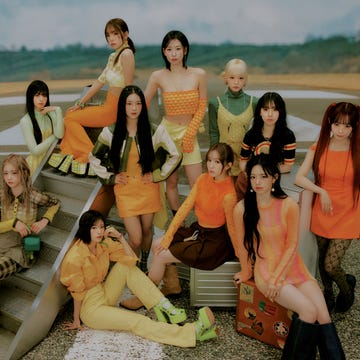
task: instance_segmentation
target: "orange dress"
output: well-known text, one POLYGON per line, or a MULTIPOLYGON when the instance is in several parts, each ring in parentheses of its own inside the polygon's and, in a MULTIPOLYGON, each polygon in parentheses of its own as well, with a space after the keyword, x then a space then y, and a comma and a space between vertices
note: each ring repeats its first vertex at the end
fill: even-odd
POLYGON ((119 216, 123 218, 126 217, 136 216, 145 214, 154 213, 161 209, 159 183, 149 183, 145 184, 143 179, 141 167, 138 163, 139 157, 135 141, 132 141, 127 163, 126 175, 128 176, 128 184, 115 184, 114 190, 118 212, 119 216))
MULTIPOLYGON (((352 239, 360 237, 360 200, 354 208, 353 203, 353 193, 352 195, 354 171, 350 151, 335 151, 327 150, 321 157, 319 165, 319 174, 322 182, 321 187, 325 189, 328 193, 332 202, 333 210, 333 214, 324 214, 321 209, 320 197, 316 196, 312 212, 311 225, 311 231, 317 235, 330 239, 352 239)), ((310 149, 315 150, 315 143, 310 149)))

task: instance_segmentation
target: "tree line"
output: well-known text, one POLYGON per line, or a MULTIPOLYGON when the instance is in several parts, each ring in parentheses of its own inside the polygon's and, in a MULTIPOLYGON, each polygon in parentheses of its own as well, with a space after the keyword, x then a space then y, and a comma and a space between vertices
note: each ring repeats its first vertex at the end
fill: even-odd
MULTIPOLYGON (((226 43, 218 45, 192 44, 190 50, 189 65, 204 67, 218 73, 222 70, 226 62, 232 58, 241 58, 247 62, 251 73, 278 74, 305 73, 360 73, 360 38, 356 36, 339 36, 324 38, 318 38, 310 39, 301 44, 277 45, 253 45, 226 43)), ((16 51, 0 49, 0 81, 26 81, 36 78, 49 79, 53 80, 91 78, 97 77, 106 64, 106 60, 110 50, 105 47, 85 46, 81 44, 74 44, 63 47, 58 47, 48 50, 28 50, 25 46, 16 51)), ((162 67, 163 62, 158 45, 137 46, 136 56, 136 68, 141 69, 152 69, 162 67)))

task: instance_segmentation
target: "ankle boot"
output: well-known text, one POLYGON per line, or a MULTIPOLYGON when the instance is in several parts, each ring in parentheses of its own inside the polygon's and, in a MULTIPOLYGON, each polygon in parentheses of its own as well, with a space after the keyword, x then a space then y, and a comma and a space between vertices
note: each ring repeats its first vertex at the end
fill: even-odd
POLYGON ((282 355, 282 360, 316 360, 316 350, 318 334, 318 325, 305 322, 298 318, 297 318, 292 321, 289 333, 286 340, 282 355))
POLYGON ((341 360, 345 359, 345 355, 339 338, 335 327, 333 323, 329 323, 327 324, 323 324, 319 325, 318 346, 320 355, 320 359, 327 360, 341 360))
POLYGON ((176 264, 167 264, 165 270, 164 274, 163 279, 162 278, 163 283, 160 289, 164 296, 166 296, 170 298, 175 298, 180 296, 182 291, 182 290, 178 276, 178 273, 176 264))
POLYGON ((349 289, 350 290, 347 294, 341 291, 339 293, 336 299, 335 311, 338 312, 345 312, 349 310, 353 304, 355 299, 355 294, 356 280, 355 276, 354 276, 350 274, 346 274, 346 282, 348 283, 349 289))
POLYGON ((186 320, 187 316, 185 310, 181 308, 177 308, 172 304, 170 302, 165 296, 160 302, 159 304, 154 307, 154 311, 158 319, 158 321, 163 322, 169 322, 172 324, 177 324, 186 320))
POLYGON ((147 265, 149 254, 150 252, 142 249, 141 252, 141 258, 139 262, 139 266, 140 270, 146 274, 147 274, 148 270, 147 265))

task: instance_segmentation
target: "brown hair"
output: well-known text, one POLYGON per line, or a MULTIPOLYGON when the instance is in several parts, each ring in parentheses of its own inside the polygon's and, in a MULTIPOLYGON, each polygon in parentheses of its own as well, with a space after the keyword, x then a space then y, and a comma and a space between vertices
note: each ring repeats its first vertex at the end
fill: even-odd
MULTIPOLYGON (((113 18, 108 21, 105 26, 104 35, 105 33, 105 38, 107 38, 107 33, 108 29, 111 25, 114 29, 120 32, 123 40, 124 42, 124 34, 125 32, 129 33, 128 25, 126 23, 123 19, 119 18, 113 18)), ((131 37, 127 36, 126 41, 129 47, 135 55, 136 50, 133 41, 129 38, 131 37)), ((121 53, 119 53, 115 59, 114 64, 117 62, 121 53)))

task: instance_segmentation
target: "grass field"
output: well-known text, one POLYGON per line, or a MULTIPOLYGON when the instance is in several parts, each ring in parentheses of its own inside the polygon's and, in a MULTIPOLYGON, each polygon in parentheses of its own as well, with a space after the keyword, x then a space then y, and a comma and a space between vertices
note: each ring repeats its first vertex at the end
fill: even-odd
MULTIPOLYGON (((280 75, 258 74, 249 74, 248 85, 249 87, 261 85, 265 87, 269 85, 278 85, 295 86, 312 88, 335 89, 340 89, 346 91, 360 91, 360 73, 353 74, 347 73, 345 74, 288 74, 280 75)), ((93 79, 84 79, 80 80, 45 80, 52 92, 66 92, 77 91, 87 85, 92 83, 93 79)), ((24 82, 0 82, 0 96, 24 95, 27 87, 30 81, 24 82)), ((136 71, 136 82, 144 86, 150 74, 151 70, 145 70, 141 69, 136 71)), ((213 73, 211 69, 207 69, 209 85, 217 83, 223 85, 222 81, 218 74, 213 73)), ((211 92, 209 88, 210 97, 211 92)))

